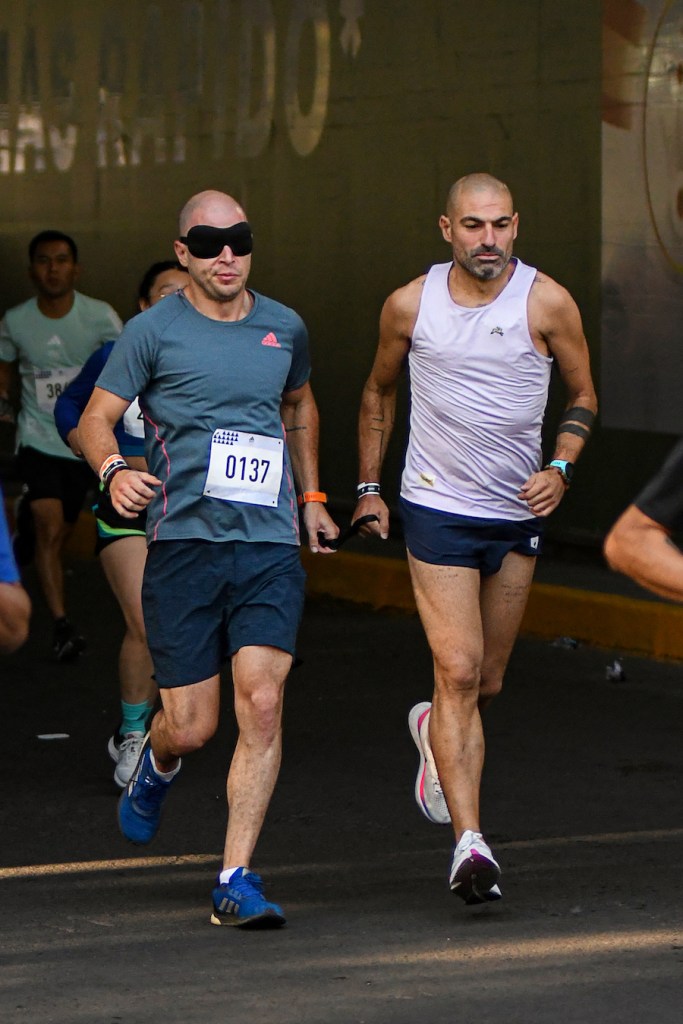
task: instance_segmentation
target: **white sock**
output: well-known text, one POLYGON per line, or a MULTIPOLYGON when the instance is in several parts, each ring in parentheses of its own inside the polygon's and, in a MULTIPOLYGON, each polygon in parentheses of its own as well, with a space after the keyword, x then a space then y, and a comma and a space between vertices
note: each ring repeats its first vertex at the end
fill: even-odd
POLYGON ((229 867, 224 869, 220 872, 219 879, 220 884, 228 884, 230 881, 234 873, 241 869, 241 865, 237 867, 229 867))
POLYGON ((175 768, 168 772, 163 772, 158 768, 155 760, 153 751, 150 749, 150 758, 151 764, 156 775, 163 781, 169 781, 175 777, 179 771, 181 766, 181 761, 180 758, 175 768))

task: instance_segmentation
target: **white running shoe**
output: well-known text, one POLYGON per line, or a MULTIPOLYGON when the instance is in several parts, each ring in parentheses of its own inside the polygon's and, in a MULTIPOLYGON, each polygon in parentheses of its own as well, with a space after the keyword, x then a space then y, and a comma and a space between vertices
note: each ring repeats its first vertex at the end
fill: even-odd
POLYGON ((411 734, 420 754, 420 761, 415 786, 415 798, 419 808, 429 821, 439 824, 448 824, 452 821, 440 783, 429 740, 429 717, 432 703, 423 702, 414 706, 409 713, 409 725, 411 734))
POLYGON ((479 894, 474 893, 464 901, 468 905, 475 905, 489 902, 493 902, 502 899, 502 893, 499 886, 496 884, 487 892, 479 894))
POLYGON ((114 736, 110 738, 108 746, 109 754, 116 763, 114 774, 114 782, 122 789, 128 785, 139 759, 145 736, 143 732, 130 732, 119 738, 121 742, 117 744, 114 736))
POLYGON ((481 834, 466 829, 454 850, 449 883, 450 889, 458 895, 468 904, 485 902, 499 899, 503 896, 497 884, 501 874, 500 867, 494 858, 491 850, 484 840, 481 834))

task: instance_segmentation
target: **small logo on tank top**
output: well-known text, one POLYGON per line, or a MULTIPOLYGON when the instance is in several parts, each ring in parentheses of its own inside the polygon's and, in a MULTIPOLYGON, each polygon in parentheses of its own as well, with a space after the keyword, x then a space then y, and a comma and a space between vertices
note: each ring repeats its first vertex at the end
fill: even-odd
POLYGON ((280 348, 281 346, 276 337, 274 333, 270 332, 261 340, 261 345, 272 347, 276 347, 280 348))
POLYGON ((501 336, 501 338, 504 334, 503 330, 500 326, 496 326, 491 329, 490 334, 490 335, 497 334, 501 336))

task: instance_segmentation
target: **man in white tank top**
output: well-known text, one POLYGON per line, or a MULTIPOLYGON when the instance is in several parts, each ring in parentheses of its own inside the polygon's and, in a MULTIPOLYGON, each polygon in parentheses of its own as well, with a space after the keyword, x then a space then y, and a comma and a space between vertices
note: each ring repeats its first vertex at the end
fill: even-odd
POLYGON ((382 309, 378 351, 363 392, 359 424, 360 466, 357 507, 353 518, 375 513, 379 521, 362 529, 387 538, 390 514, 380 495, 380 474, 394 419, 396 389, 406 355, 409 359, 411 395, 410 437, 401 486, 401 509, 414 594, 434 660, 434 700, 413 707, 408 721, 420 755, 415 799, 428 820, 453 826, 455 842, 449 877, 449 887, 469 904, 500 899, 500 869, 480 830, 479 797, 484 751, 481 711, 499 691, 527 600, 544 521, 562 499, 598 408, 579 311, 569 293, 553 280, 511 256, 519 222, 508 186, 487 174, 471 174, 452 185, 439 227, 452 250, 452 262, 440 265, 390 295, 382 309), (553 360, 567 390, 567 402, 550 463, 541 467, 541 429, 553 360))

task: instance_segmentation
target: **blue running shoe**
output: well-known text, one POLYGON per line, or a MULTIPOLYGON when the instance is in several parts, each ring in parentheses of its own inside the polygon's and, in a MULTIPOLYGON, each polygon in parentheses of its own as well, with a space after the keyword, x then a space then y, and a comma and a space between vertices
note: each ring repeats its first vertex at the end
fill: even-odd
POLYGON ((162 780, 153 769, 150 758, 151 750, 149 732, 145 738, 137 765, 126 788, 121 795, 118 805, 118 819, 120 830, 127 839, 138 845, 145 845, 153 839, 158 830, 163 802, 174 779, 162 780))
POLYGON ((282 909, 276 904, 267 902, 263 894, 263 882, 259 875, 250 872, 245 868, 240 868, 233 875, 229 883, 221 884, 219 879, 213 891, 213 910, 210 920, 213 925, 229 925, 248 928, 276 928, 285 924, 285 918, 282 909))

